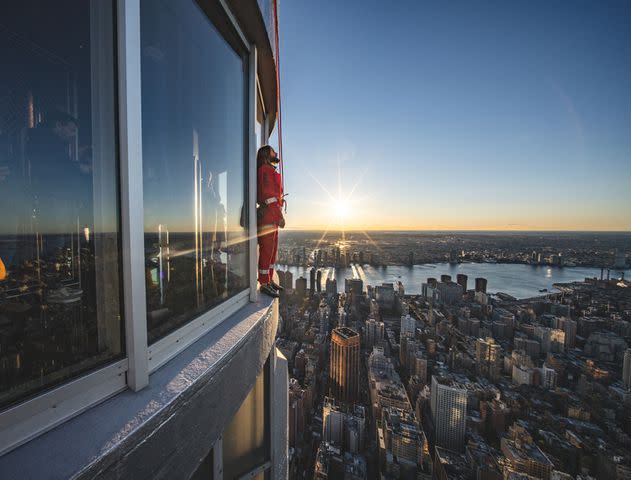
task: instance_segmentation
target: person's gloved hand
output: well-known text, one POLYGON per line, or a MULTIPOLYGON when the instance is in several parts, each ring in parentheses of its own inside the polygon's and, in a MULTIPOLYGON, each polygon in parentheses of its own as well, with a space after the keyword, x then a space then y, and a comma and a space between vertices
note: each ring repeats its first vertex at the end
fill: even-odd
POLYGON ((280 228, 284 228, 286 223, 285 222, 284 216, 281 213, 280 219, 278 225, 280 228))

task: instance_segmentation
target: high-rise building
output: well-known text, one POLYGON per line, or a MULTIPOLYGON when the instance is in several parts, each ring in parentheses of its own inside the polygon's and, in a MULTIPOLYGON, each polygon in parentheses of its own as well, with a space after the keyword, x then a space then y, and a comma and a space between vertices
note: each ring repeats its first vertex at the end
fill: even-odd
POLYGON ((451 282, 452 278, 451 275, 446 274, 442 274, 440 278, 442 279, 440 281, 444 283, 451 282))
POLYGON ((323 440, 341 447, 346 452, 359 453, 364 447, 365 442, 366 420, 366 410, 364 406, 358 405, 346 405, 338 402, 334 399, 329 397, 325 397, 323 407, 322 423, 323 425, 323 440))
POLYGON ((444 447, 457 452, 461 451, 464 447, 464 442, 466 422, 467 394, 467 390, 459 384, 447 378, 437 377, 439 376, 432 376, 431 390, 431 410, 433 418, 435 430, 435 439, 436 445, 444 447))
POLYGON ((322 274, 321 270, 318 270, 316 274, 316 290, 319 294, 321 291, 322 274))
POLYGON ((336 279, 332 278, 327 278, 325 284, 326 295, 337 295, 338 291, 337 290, 337 284, 336 279))
POLYGON ((487 293, 487 279, 485 278, 479 277, 475 279, 475 291, 478 292, 487 293))
POLYGON ((278 278, 278 284, 283 288, 285 288, 286 281, 285 280, 285 271, 280 270, 276 270, 275 272, 278 278))
POLYGON ((384 334, 385 328, 384 323, 373 318, 369 318, 366 322, 365 326, 366 336, 366 349, 371 350, 375 345, 380 345, 384 338, 384 334))
POLYGON ((485 375, 493 379, 497 379, 501 374, 502 361, 501 354, 501 347, 493 338, 488 337, 485 339, 479 338, 476 342, 476 358, 478 373, 485 375))
POLYGON ((576 321, 566 317, 560 317, 558 324, 558 328, 564 331, 565 336, 564 339, 564 343, 566 348, 574 348, 576 344, 577 327, 577 323, 576 321))
POLYGON ((466 293, 467 291, 468 276, 464 274, 457 274, 457 283, 462 286, 463 292, 466 293))
POLYGON ((541 383, 542 387, 548 389, 552 389, 556 387, 557 381, 557 374, 555 370, 548 367, 543 363, 541 370, 541 383))
POLYGON ((329 390, 331 395, 339 401, 351 403, 357 400, 359 392, 359 369, 360 337, 358 333, 347 327, 341 327, 333 330, 331 340, 329 374, 329 390))
POLYGON ((309 291, 311 296, 313 296, 315 292, 316 273, 316 269, 315 268, 311 268, 309 274, 309 291))
MULTIPOLYGON (((417 420, 414 414, 411 410, 402 410, 395 407, 387 407, 383 408, 381 422, 385 445, 387 450, 398 459, 402 466, 409 465, 408 469, 416 473, 417 465, 421 465, 422 450, 423 446, 417 420)), ((399 478, 409 478, 403 475, 399 478)))
POLYGON ((440 293, 441 302, 448 305, 452 305, 456 304, 462 300, 463 292, 462 286, 456 283, 450 281, 446 282, 438 282, 437 288, 440 293))
POLYGON ((345 293, 353 293, 360 296, 363 292, 363 281, 358 278, 346 278, 345 281, 345 293))
POLYGON ((319 332, 324 335, 328 335, 328 326, 329 322, 330 308, 324 299, 322 299, 319 306, 318 310, 319 324, 319 332))
POLYGON ((524 365, 513 365, 512 370, 512 379, 515 384, 520 385, 532 385, 534 377, 534 369, 528 366, 524 365))
POLYGON ((623 361, 623 383, 627 389, 631 390, 631 348, 627 348, 624 354, 623 361))
POLYGON ((285 280, 286 288, 289 289, 293 289, 293 274, 288 269, 285 273, 285 280))
POLYGON ((305 297, 307 293, 307 280, 306 278, 301 276, 296 281, 296 294, 300 297, 305 297))
POLYGON ((407 337, 414 337, 416 329, 416 322, 415 318, 408 314, 401 316, 400 338, 407 337))

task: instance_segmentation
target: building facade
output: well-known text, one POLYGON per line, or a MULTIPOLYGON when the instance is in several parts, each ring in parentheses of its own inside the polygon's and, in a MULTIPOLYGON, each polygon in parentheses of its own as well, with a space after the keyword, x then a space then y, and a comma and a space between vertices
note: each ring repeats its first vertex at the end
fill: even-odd
POLYGON ((435 441, 436 445, 446 448, 455 452, 463 451, 466 423, 467 391, 452 381, 434 376, 432 376, 431 391, 431 408, 435 429, 435 441))
POLYGON ((279 312, 274 300, 256 295, 256 150, 266 142, 276 123, 277 95, 275 46, 276 7, 271 1, 139 0, 46 2, 29 0, 5 6, 0 41, 3 75, 0 93, 11 105, 0 112, 0 155, 7 168, 8 193, 2 196, 1 258, 8 272, 0 284, 0 305, 4 313, 0 327, 0 468, 2 478, 233 478, 243 476, 285 478, 287 451, 287 361, 274 347, 279 312))
POLYGON ((329 381, 329 390, 332 397, 341 402, 351 403, 357 400, 359 393, 359 367, 360 345, 360 337, 358 333, 347 327, 341 327, 333 330, 331 337, 329 381))

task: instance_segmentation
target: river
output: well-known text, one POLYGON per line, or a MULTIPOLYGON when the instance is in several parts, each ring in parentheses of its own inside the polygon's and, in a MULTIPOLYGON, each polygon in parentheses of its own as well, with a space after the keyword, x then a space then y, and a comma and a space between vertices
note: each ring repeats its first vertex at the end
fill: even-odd
MULTIPOLYGON (((564 283, 583 280, 587 277, 600 276, 600 268, 538 266, 519 264, 465 263, 458 264, 439 263, 409 266, 391 266, 375 267, 367 265, 344 268, 322 267, 322 289, 327 278, 336 278, 339 291, 343 291, 345 278, 361 278, 365 285, 378 285, 385 282, 401 281, 407 294, 420 294, 422 283, 426 282, 428 277, 436 277, 439 281, 442 274, 449 274, 456 282, 456 274, 461 273, 468 275, 468 289, 474 288, 474 278, 483 277, 488 280, 487 293, 503 292, 518 298, 526 298, 542 295, 540 289, 546 289, 550 292, 554 292, 553 283, 564 283)), ((288 270, 292 272, 294 281, 301 276, 309 278, 309 268, 292 266, 288 267, 280 265, 280 270, 288 270)), ((622 273, 618 270, 611 270, 612 278, 619 278, 622 273)), ((631 270, 625 270, 625 278, 631 278, 631 270)))

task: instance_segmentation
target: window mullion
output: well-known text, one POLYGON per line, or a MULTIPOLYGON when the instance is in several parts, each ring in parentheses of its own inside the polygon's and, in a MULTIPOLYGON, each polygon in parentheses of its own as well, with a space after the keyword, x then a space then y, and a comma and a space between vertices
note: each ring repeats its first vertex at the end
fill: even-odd
POLYGON ((249 222, 248 230, 249 232, 249 252, 250 274, 250 300, 254 302, 257 298, 257 279, 258 275, 257 246, 257 226, 256 197, 257 193, 256 166, 257 141, 256 136, 257 84, 257 50, 255 45, 251 45, 249 56, 249 72, 248 95, 249 114, 248 121, 249 154, 248 177, 248 194, 249 222))
POLYGON ((121 216, 124 307, 125 321, 125 334, 129 368, 127 375, 128 386, 136 392, 148 384, 147 338, 144 263, 143 179, 142 164, 141 83, 140 40, 140 0, 117 0, 118 28, 119 117, 121 216))

